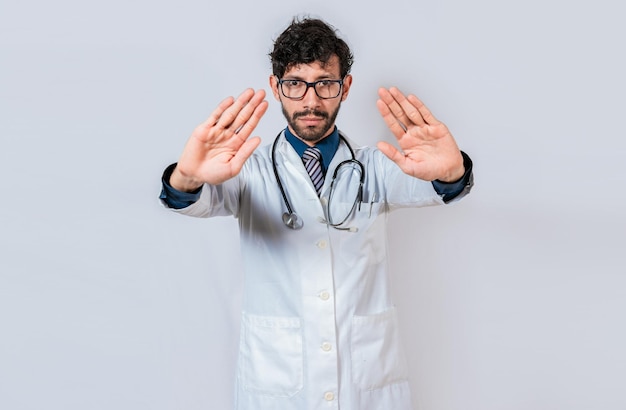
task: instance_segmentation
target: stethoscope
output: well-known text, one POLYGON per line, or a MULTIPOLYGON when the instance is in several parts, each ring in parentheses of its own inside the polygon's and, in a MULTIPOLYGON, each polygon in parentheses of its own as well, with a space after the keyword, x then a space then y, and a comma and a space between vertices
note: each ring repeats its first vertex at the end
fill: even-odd
MULTIPOLYGON (((365 176, 365 172, 363 164, 356 159, 353 149, 343 135, 339 134, 340 140, 344 142, 350 151, 352 158, 343 161, 338 164, 333 173, 327 204, 327 218, 323 222, 332 227, 341 230, 346 230, 352 232, 356 232, 357 228, 351 227, 341 227, 348 219, 358 204, 362 203, 363 197, 363 187, 365 176), (330 204, 336 178, 341 167, 351 164, 356 164, 360 172, 360 178, 358 191, 350 211, 344 219, 338 222, 333 221, 330 210, 330 204)), ((303 227, 303 220, 294 212, 288 199, 278 173, 275 158, 275 153, 278 141, 282 131, 277 136, 272 147, 272 165, 278 186, 281 192, 287 211, 283 213, 282 218, 285 225, 291 229, 298 230, 303 227)))

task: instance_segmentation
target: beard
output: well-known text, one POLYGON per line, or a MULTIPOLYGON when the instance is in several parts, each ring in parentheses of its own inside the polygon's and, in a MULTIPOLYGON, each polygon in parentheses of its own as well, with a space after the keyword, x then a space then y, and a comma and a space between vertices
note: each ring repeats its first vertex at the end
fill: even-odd
POLYGON ((329 113, 324 111, 316 110, 310 110, 295 112, 290 116, 283 105, 282 107, 282 111, 287 121, 289 126, 295 133, 295 135, 304 141, 315 143, 323 139, 334 125, 341 104, 339 104, 335 110, 329 113), (306 117, 315 116, 324 120, 317 126, 303 127, 298 125, 296 120, 300 117, 306 117))

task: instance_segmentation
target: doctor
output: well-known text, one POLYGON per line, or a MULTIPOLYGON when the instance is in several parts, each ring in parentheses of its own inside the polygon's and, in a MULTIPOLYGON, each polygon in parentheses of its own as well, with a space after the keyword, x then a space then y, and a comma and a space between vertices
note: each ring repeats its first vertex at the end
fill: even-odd
POLYGON ((400 207, 417 207, 443 204, 462 198, 472 187, 471 161, 458 147, 448 128, 436 119, 419 99, 394 88, 379 88, 377 107, 401 149, 382 141, 374 148, 360 147, 337 130, 335 122, 341 103, 347 99, 353 79, 350 73, 353 57, 349 47, 328 24, 318 19, 295 19, 276 40, 270 56, 274 73, 268 78, 273 97, 280 102, 287 124, 272 144, 257 150, 261 139, 250 136, 268 107, 264 90, 245 90, 239 97, 224 99, 206 121, 195 128, 179 159, 164 172, 161 199, 166 206, 183 214, 199 217, 231 215, 239 220, 245 276, 235 407, 242 410, 302 410, 325 409, 358 410, 407 410, 411 408, 408 374, 399 336, 396 313, 390 295, 386 258, 386 213, 400 207))

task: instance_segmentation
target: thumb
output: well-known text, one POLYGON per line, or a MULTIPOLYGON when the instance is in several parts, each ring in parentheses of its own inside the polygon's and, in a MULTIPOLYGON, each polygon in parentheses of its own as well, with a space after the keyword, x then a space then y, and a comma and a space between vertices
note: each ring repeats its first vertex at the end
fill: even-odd
POLYGON ((377 143, 378 149, 386 156, 395 163, 399 166, 402 167, 402 166, 406 160, 405 156, 395 147, 389 143, 382 141, 377 143))
POLYGON ((260 145, 261 141, 260 137, 256 136, 248 139, 243 143, 237 152, 233 157, 231 161, 232 166, 237 174, 241 169, 246 160, 250 157, 256 148, 260 145))

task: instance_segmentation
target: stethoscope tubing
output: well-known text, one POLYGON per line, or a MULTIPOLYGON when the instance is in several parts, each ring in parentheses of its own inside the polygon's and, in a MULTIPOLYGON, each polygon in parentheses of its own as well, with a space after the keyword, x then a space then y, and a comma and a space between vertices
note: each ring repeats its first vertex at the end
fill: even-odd
MULTIPOLYGON (((276 148, 282 132, 282 130, 276 137, 273 143, 271 153, 271 159, 273 171, 287 211, 283 215, 283 221, 288 228, 295 229, 299 229, 303 226, 303 222, 294 211, 287 197, 285 190, 278 173, 275 157, 276 148)), ((331 183, 331 193, 334 186, 335 179, 341 166, 351 163, 356 163, 359 167, 361 172, 360 176, 359 189, 352 208, 353 211, 357 202, 362 201, 362 193, 365 176, 365 172, 363 164, 356 159, 354 151, 345 137, 339 133, 339 138, 349 149, 352 158, 341 162, 337 166, 334 171, 331 183)), ((338 229, 352 230, 347 228, 339 228, 346 221, 348 217, 339 223, 334 223, 330 219, 327 224, 338 229)))

